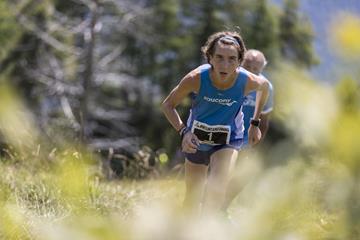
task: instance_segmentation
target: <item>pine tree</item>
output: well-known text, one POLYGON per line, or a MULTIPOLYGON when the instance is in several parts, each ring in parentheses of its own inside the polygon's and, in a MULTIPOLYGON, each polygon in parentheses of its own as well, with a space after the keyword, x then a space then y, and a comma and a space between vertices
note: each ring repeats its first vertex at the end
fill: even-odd
POLYGON ((311 25, 307 19, 299 14, 298 4, 298 0, 286 0, 284 4, 284 8, 282 13, 280 16, 280 33, 279 37, 281 49, 282 56, 298 65, 309 68, 319 62, 315 56, 312 44, 314 37, 311 25))
POLYGON ((251 21, 248 22, 249 27, 246 39, 246 45, 248 49, 253 48, 261 50, 269 61, 272 62, 277 55, 278 51, 278 26, 276 20, 276 16, 271 12, 266 0, 257 0, 254 6, 253 11, 251 15, 251 21))
MULTIPOLYGON (((9 53, 15 48, 21 36, 21 30, 17 23, 16 22, 16 17, 12 13, 11 6, 6 2, 8 1, 1 1, 0 4, 0 47, 1 45, 0 52, 0 63, 5 59, 7 58, 9 53)), ((0 67, 1 70, 3 68, 1 67, 0 67)))

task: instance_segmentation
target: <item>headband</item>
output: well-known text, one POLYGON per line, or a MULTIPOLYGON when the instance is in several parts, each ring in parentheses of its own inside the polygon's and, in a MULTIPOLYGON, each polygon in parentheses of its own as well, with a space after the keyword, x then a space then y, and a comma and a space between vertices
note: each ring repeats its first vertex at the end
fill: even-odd
POLYGON ((220 38, 219 38, 218 42, 219 41, 225 40, 233 43, 238 46, 240 46, 239 42, 233 37, 228 35, 226 35, 224 36, 220 38))

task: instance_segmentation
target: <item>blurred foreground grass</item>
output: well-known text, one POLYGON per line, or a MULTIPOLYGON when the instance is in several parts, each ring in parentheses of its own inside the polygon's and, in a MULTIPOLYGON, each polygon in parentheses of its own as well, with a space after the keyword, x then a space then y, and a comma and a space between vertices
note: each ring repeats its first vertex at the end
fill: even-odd
MULTIPOLYGON (((238 171, 248 183, 244 190, 230 208, 231 222, 223 217, 209 216, 199 219, 185 216, 180 207, 184 192, 184 185, 181 179, 170 178, 141 181, 104 181, 99 173, 96 157, 81 148, 71 145, 51 150, 42 139, 31 117, 9 86, 3 83, 0 87, 0 124, 1 134, 12 147, 0 159, 0 238, 5 239, 180 239, 236 239, 257 240, 268 239, 291 240, 321 239, 332 240, 351 240, 360 239, 360 106, 359 81, 347 78, 340 81, 337 87, 326 86, 317 83, 304 73, 293 67, 284 65, 271 75, 275 85, 277 104, 274 119, 280 122, 290 137, 272 146, 265 155, 257 153, 241 160, 238 171), (273 165, 267 163, 280 160, 281 164, 273 165)), ((350 16, 343 22, 344 28, 333 33, 339 47, 352 48, 352 53, 359 50, 353 39, 360 42, 357 26, 359 20, 350 16)))

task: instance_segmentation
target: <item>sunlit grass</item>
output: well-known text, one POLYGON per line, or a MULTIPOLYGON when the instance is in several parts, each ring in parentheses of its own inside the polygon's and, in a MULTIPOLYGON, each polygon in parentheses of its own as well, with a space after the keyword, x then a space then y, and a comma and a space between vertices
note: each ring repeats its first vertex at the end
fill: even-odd
POLYGON ((0 108, 0 126, 1 132, 9 143, 16 148, 16 150, 24 153, 27 152, 31 153, 32 151, 36 150, 36 147, 39 134, 33 120, 32 116, 26 109, 21 102, 16 96, 13 89, 3 82, 5 80, 0 78, 0 93, 1 97, 0 108))
MULTIPOLYGON (((284 164, 272 167, 267 161, 284 158, 283 153, 287 145, 279 145, 264 156, 258 153, 248 155, 247 159, 241 162, 238 169, 244 182, 251 180, 229 210, 232 221, 223 216, 190 217, 182 211, 182 202, 184 194, 184 183, 179 179, 170 178, 138 181, 128 180, 106 182, 102 176, 94 173, 99 163, 94 155, 74 145, 47 152, 41 146, 46 143, 36 140, 36 144, 24 145, 20 140, 28 140, 28 133, 36 135, 37 131, 28 130, 26 135, 14 135, 22 132, 7 131, 5 135, 8 141, 16 146, 10 158, 11 151, 2 160, 0 167, 2 174, 0 178, 1 189, 0 204, 2 215, 0 233, 2 237, 12 239, 192 239, 292 239, 296 240, 311 239, 351 239, 354 235, 354 228, 358 224, 350 210, 353 199, 358 200, 359 196, 354 191, 357 181, 355 176, 358 171, 358 149, 356 144, 359 134, 357 115, 341 116, 335 91, 312 82, 310 78, 291 68, 283 68, 282 74, 293 80, 286 83, 287 91, 279 85, 278 91, 279 99, 283 98, 274 117, 279 118, 295 138, 297 145, 291 148, 298 150, 287 155, 284 164), (302 153, 308 148, 317 150, 308 155, 302 153), (48 164, 42 165, 38 158, 48 159, 48 164)), ((27 117, 17 111, 7 111, 1 126, 6 131, 6 118, 15 123, 27 117)))
POLYGON ((276 89, 275 102, 276 106, 274 116, 283 122, 287 130, 291 132, 297 142, 303 146, 312 147, 318 147, 329 139, 330 125, 337 114, 338 108, 338 103, 334 91, 329 87, 323 86, 311 79, 309 75, 292 66, 284 64, 272 74, 275 84, 276 89))

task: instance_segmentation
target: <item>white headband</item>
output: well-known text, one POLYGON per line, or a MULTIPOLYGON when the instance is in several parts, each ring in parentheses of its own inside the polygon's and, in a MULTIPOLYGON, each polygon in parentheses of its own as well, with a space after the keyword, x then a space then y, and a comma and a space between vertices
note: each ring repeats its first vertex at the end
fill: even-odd
POLYGON ((224 40, 229 41, 233 43, 238 46, 240 46, 239 42, 233 37, 228 35, 224 35, 226 36, 221 37, 218 41, 224 40))

